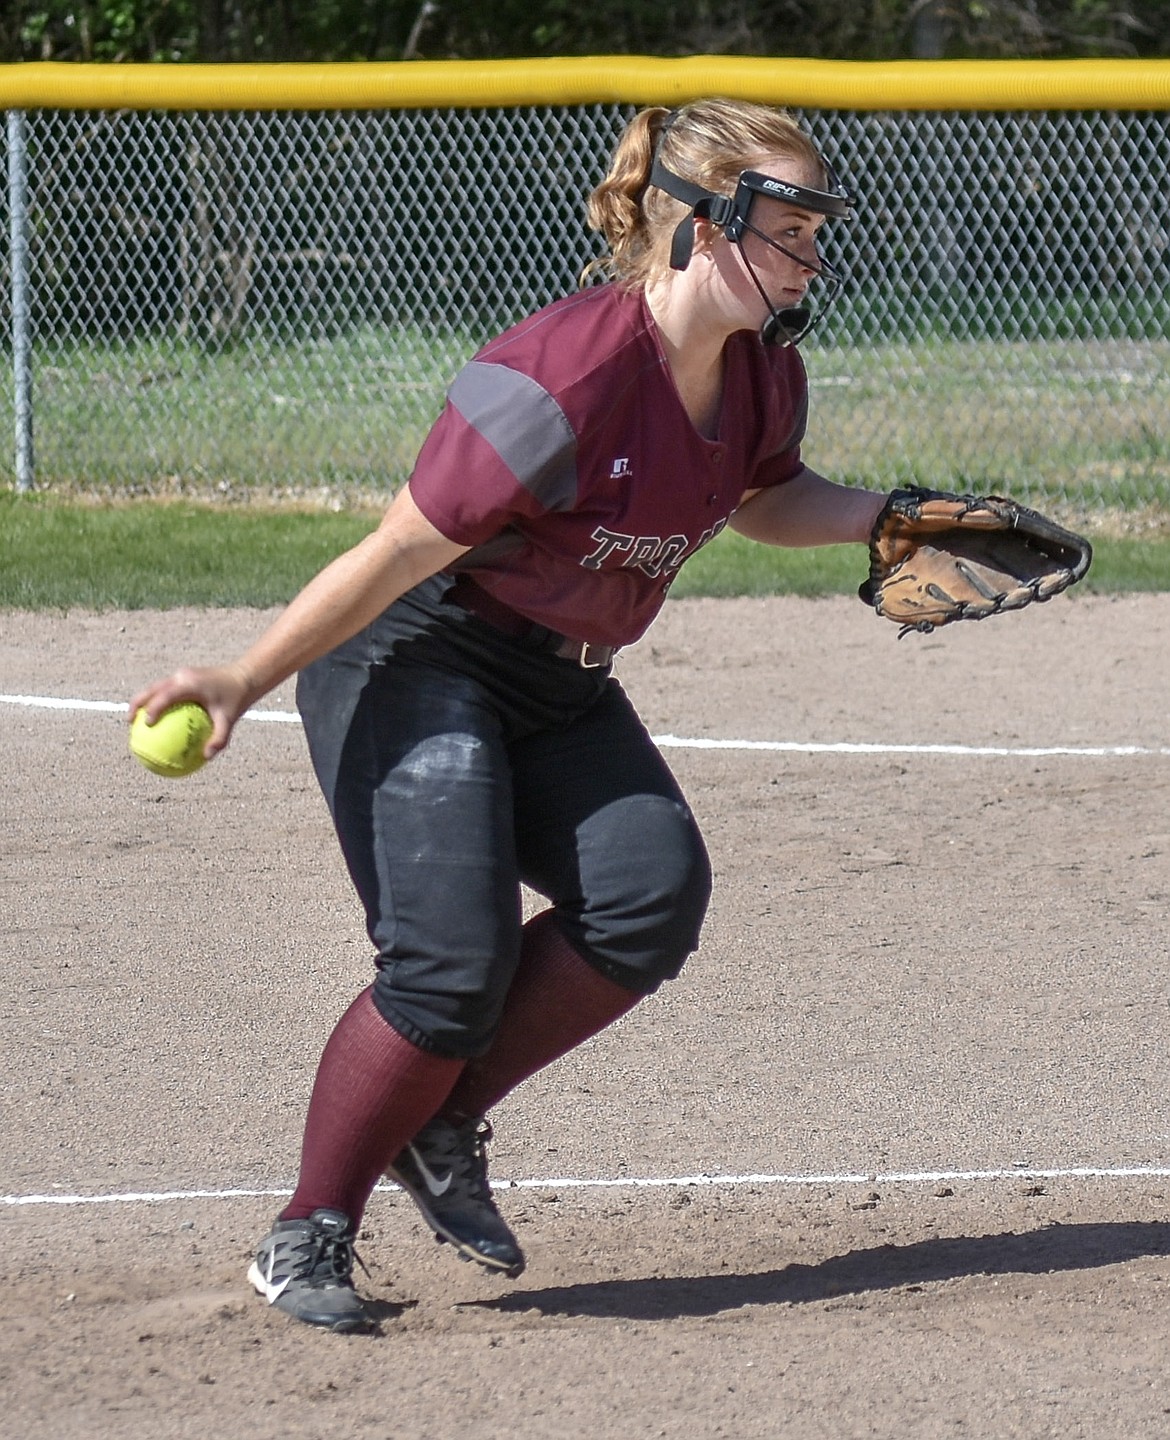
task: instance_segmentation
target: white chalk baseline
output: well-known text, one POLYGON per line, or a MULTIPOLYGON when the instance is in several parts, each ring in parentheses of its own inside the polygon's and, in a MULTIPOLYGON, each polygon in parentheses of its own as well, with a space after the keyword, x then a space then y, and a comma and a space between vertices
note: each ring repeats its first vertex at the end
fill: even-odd
MULTIPOLYGON (((1056 757, 1103 758, 1170 757, 1170 747, 1131 745, 1092 746, 993 746, 989 745, 868 742, 815 742, 697 737, 686 737, 665 734, 652 737, 660 748, 758 752, 854 755, 929 755, 963 757, 1008 757, 1031 758, 1056 757)), ((66 711, 91 711, 126 714, 128 706, 122 702, 61 697, 8 694, 0 694, 0 703, 17 707, 66 711)), ((251 709, 244 714, 243 720, 268 723, 301 724, 300 716, 294 712, 251 709)))
MULTIPOLYGON (((616 1177, 606 1178, 552 1177, 544 1179, 498 1180, 492 1183, 493 1190, 571 1190, 781 1186, 786 1187, 843 1187, 887 1185, 943 1184, 953 1182, 995 1182, 1007 1180, 1170 1179, 1170 1167, 1144 1166, 1114 1167, 1064 1167, 1042 1168, 1014 1166, 1005 1168, 892 1172, 799 1174, 705 1174, 656 1177, 616 1177)), ((293 1194, 292 1188, 232 1188, 162 1191, 136 1191, 87 1194, 72 1193, 9 1195, 0 1196, 0 1205, 11 1207, 40 1206, 77 1206, 128 1203, 155 1203, 262 1198, 285 1198, 293 1194)), ((401 1187, 386 1184, 376 1187, 376 1193, 392 1193, 401 1187)))

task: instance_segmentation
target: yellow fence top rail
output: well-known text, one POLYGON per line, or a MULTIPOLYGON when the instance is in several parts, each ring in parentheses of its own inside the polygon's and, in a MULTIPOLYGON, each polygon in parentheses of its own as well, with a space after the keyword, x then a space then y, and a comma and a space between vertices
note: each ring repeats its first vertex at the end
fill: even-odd
POLYGON ((970 111, 1061 110, 1170 110, 1170 61, 1119 60, 843 62, 796 58, 602 56, 520 60, 311 64, 79 64, 48 62, 0 65, 0 109, 171 110, 344 110, 574 106, 593 103, 674 104, 713 94, 812 109, 970 111))

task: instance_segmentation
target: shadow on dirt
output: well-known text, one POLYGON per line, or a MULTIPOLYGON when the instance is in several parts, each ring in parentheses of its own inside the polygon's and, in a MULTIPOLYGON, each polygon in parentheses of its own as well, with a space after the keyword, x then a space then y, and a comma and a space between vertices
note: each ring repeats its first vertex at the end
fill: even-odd
POLYGON ((1141 1257, 1170 1255, 1170 1224, 1150 1222, 1051 1225, 1038 1231, 968 1237, 934 1238, 905 1245, 886 1244, 869 1250, 856 1250, 810 1265, 795 1264, 758 1273, 644 1278, 523 1291, 489 1300, 468 1303, 465 1307, 509 1312, 538 1311, 550 1315, 599 1316, 647 1320, 698 1317, 747 1306, 802 1303, 978 1275, 1035 1274, 1083 1270, 1119 1264, 1141 1257))

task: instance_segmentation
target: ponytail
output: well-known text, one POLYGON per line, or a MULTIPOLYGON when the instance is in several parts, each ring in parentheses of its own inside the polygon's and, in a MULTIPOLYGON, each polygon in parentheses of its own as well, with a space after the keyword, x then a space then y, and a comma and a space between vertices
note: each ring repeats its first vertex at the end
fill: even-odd
POLYGON ((616 277, 634 276, 641 273, 653 247, 653 240, 644 206, 651 167, 656 149, 671 112, 663 107, 652 107, 638 113, 623 132, 615 149, 607 175, 589 196, 586 214, 590 228, 601 233, 609 253, 589 263, 583 275, 583 282, 599 274, 616 277))

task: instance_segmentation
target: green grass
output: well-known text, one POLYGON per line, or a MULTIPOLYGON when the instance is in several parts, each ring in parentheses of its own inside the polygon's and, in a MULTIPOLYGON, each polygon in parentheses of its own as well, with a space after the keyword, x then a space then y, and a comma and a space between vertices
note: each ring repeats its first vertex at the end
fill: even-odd
MULTIPOLYGON (((85 498, 117 498, 141 493, 162 498, 244 496, 251 490, 277 502, 290 497, 385 495, 408 474, 418 448, 442 406, 445 386, 472 345, 468 338, 449 332, 437 337, 416 331, 364 329, 347 336, 293 343, 257 334, 253 342, 212 353, 168 336, 116 341, 43 342, 34 355, 33 396, 37 486, 85 498)), ((0 431, 12 434, 12 397, 0 387, 0 431)))
MULTIPOLYGON (((38 341, 33 358, 34 445, 38 488, 69 499, 159 498, 343 505, 381 504, 405 477, 443 402, 444 387, 475 347, 475 336, 452 329, 363 325, 336 336, 298 339, 256 332, 234 347, 211 353, 178 336, 38 341)), ((1170 510, 1170 341, 1161 336, 1098 341, 957 339, 929 336, 850 345, 815 336, 806 348, 812 400, 804 457, 813 468, 834 478, 882 489, 911 480, 942 488, 1002 493, 1069 517, 1109 508, 1140 521, 1148 509, 1170 510)), ((13 435, 12 395, 0 385, 0 435, 13 435)), ((0 483, 11 478, 11 447, 0 443, 0 483)))
MULTIPOLYGON (((35 609, 165 608, 184 605, 265 607, 285 602, 332 557, 356 542, 377 523, 376 513, 315 512, 144 501, 113 504, 80 504, 42 495, 23 496, 0 493, 0 607, 35 609)), ((759 546, 732 532, 726 532, 686 564, 670 592, 677 597, 790 594, 817 596, 854 593, 866 570, 865 552, 859 545, 792 550, 759 546)), ((1170 590, 1170 534, 1143 538, 1095 538, 1095 563, 1082 588, 1109 593, 1131 590, 1170 590)))
POLYGON ((0 607, 48 609, 164 608, 183 605, 264 607, 285 602, 333 556, 353 544, 377 522, 373 515, 223 508, 177 503, 75 504, 41 496, 0 496, 0 607))

